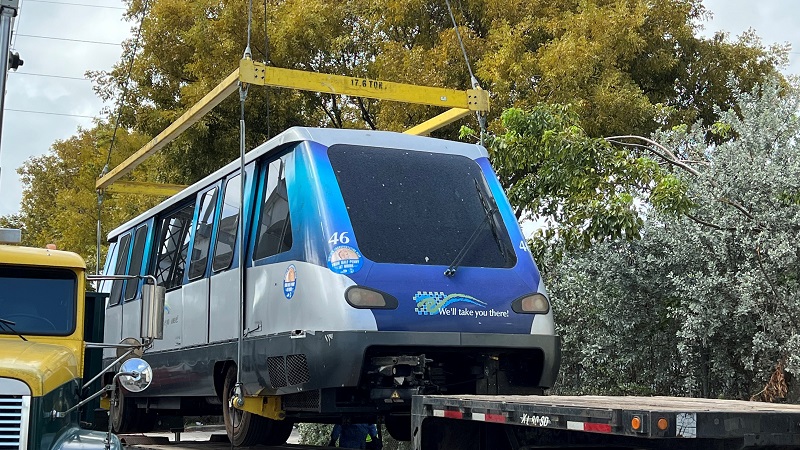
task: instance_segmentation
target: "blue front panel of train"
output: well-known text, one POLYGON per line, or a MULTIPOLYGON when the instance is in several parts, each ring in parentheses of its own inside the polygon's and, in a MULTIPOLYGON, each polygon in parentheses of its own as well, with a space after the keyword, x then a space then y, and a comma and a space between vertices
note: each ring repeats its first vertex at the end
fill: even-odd
MULTIPOLYGON (((476 161, 507 230, 508 250, 516 256, 513 266, 488 268, 467 266, 459 267, 454 277, 444 276, 447 265, 419 264, 376 263, 362 253, 335 171, 328 161, 328 148, 314 143, 298 148, 303 156, 299 158, 290 192, 303 200, 293 204, 293 222, 297 219, 296 228, 303 236, 306 261, 325 266, 330 270, 351 278, 356 284, 381 290, 396 297, 400 303, 396 310, 372 310, 380 331, 452 331, 490 333, 530 333, 533 316, 515 313, 511 308, 511 301, 523 295, 537 291, 539 275, 509 204, 486 159, 476 161)), ((464 241, 467 237, 459 235, 458 239, 464 241)))
POLYGON ((390 331, 443 331, 489 333, 530 333, 533 316, 517 314, 511 308, 510 303, 516 298, 533 290, 510 269, 461 268, 452 281, 443 275, 444 267, 406 267, 383 264, 376 264, 365 277, 354 276, 356 283, 382 290, 397 297, 399 304, 397 310, 373 310, 379 330, 390 331))

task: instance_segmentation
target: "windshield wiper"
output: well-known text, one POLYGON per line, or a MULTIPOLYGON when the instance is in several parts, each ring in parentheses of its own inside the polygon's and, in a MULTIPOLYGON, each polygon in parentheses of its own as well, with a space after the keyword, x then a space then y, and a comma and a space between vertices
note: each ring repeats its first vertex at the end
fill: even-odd
POLYGON ((497 245, 501 255, 505 261, 507 258, 506 247, 501 239, 497 224, 494 219, 494 214, 499 212, 498 207, 491 208, 489 205, 489 200, 485 198, 478 185, 477 179, 475 179, 476 189, 485 212, 486 216, 489 220, 492 234, 497 245))
POLYGON ((12 333, 17 334, 23 341, 27 341, 27 340, 23 335, 19 333, 12 327, 16 325, 16 323, 15 322, 0 318, 0 328, 1 328, 5 329, 12 333))
POLYGON ((454 260, 443 274, 448 277, 453 277, 465 256, 477 240, 480 233, 487 224, 489 224, 494 238, 499 247, 501 253, 504 258, 506 257, 505 249, 498 234, 496 225, 493 218, 498 209, 490 207, 487 201, 481 191, 476 177, 475 180, 475 186, 484 211, 484 217, 482 221, 475 230, 456 256, 454 260))

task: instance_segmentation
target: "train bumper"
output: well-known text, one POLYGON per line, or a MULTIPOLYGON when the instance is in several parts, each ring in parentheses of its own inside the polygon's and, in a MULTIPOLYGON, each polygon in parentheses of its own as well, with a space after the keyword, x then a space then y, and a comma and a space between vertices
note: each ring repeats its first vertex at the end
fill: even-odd
POLYGON ((557 376, 561 357, 560 336, 442 332, 320 331, 298 331, 289 334, 273 336, 256 337, 245 340, 243 350, 244 373, 254 374, 242 380, 245 386, 266 395, 283 395, 315 389, 358 386, 368 362, 366 358, 371 349, 379 348, 384 352, 396 349, 398 354, 434 354, 438 352, 462 353, 466 356, 478 354, 536 354, 541 374, 530 374, 537 379, 537 387, 544 389, 552 387, 557 376))

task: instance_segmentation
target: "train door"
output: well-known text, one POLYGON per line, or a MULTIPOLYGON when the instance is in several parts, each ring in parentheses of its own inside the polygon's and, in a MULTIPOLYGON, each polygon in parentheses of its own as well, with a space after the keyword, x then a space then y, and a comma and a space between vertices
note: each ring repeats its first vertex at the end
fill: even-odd
POLYGON ((192 199, 160 217, 154 248, 156 250, 151 272, 159 285, 164 286, 167 291, 165 300, 164 313, 164 326, 163 339, 154 341, 153 347, 154 351, 172 349, 180 346, 182 334, 183 296, 181 287, 184 281, 192 226, 195 208, 195 198, 192 199))
MULTIPOLYGON (((124 282, 121 290, 122 298, 122 336, 140 336, 141 320, 141 303, 140 288, 143 283, 143 279, 129 279, 124 282)), ((144 275, 146 267, 144 263, 148 258, 151 240, 149 236, 153 221, 152 219, 134 229, 128 266, 126 275, 144 275)))
POLYGON ((280 323, 285 316, 294 314, 277 301, 291 299, 294 294, 296 270, 293 266, 278 262, 278 255, 291 249, 293 239, 290 214, 286 171, 293 154, 289 153, 269 162, 261 171, 259 187, 258 207, 254 221, 254 246, 252 251, 253 267, 248 270, 246 293, 246 311, 245 324, 246 328, 268 334, 286 330, 287 323, 280 323))
MULTIPOLYGON (((209 342, 215 342, 238 338, 238 323, 240 288, 239 246, 237 238, 241 207, 241 178, 239 174, 235 174, 228 177, 224 185, 221 208, 212 255, 212 261, 210 283, 210 305, 209 342)), ((250 176, 246 176, 248 184, 245 191, 249 193, 250 176)), ((252 164, 245 173, 252 173, 252 164)))
POLYGON ((212 187, 200 192, 198 196, 197 208, 198 212, 192 236, 192 243, 189 251, 190 257, 188 272, 188 283, 181 288, 183 302, 182 335, 181 347, 208 343, 209 303, 209 279, 207 275, 213 234, 219 188, 219 182, 212 187))

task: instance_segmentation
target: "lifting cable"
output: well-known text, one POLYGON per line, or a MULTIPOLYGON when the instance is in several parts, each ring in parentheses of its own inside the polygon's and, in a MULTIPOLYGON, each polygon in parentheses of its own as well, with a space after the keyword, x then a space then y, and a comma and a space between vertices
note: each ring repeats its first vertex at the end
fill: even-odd
MULTIPOLYGON (((240 205, 239 218, 237 226, 237 239, 239 243, 239 286, 240 300, 238 320, 237 359, 236 381, 234 388, 234 396, 237 408, 244 406, 244 399, 241 379, 242 355, 242 346, 245 333, 244 326, 244 314, 246 294, 245 289, 245 280, 246 264, 244 240, 244 223, 246 175, 245 170, 245 102, 248 91, 248 84, 239 81, 240 109, 240 139, 239 148, 240 170, 240 205)), ((252 59, 251 45, 252 9, 252 0, 248 0, 247 42, 242 59, 252 59)))
MULTIPOLYGON (((264 30, 265 36, 264 61, 265 65, 269 65, 270 63, 269 43, 268 24, 268 19, 267 0, 264 0, 264 30)), ((265 119, 266 127, 266 137, 268 141, 271 138, 270 129, 270 105, 269 86, 265 86, 265 105, 266 121, 265 119)))
MULTIPOLYGON (((445 0, 446 5, 461 49, 469 73, 471 85, 473 89, 482 89, 479 82, 473 73, 459 29, 452 10, 449 0, 445 0)), ((480 128, 480 144, 484 146, 484 138, 486 131, 486 112, 476 111, 476 115, 480 128)))
MULTIPOLYGON (((132 73, 132 68, 139 44, 141 36, 143 25, 147 12, 149 4, 149 0, 145 0, 142 9, 140 23, 135 38, 128 65, 128 71, 121 95, 120 95, 117 106, 117 113, 111 141, 107 154, 107 158, 104 166, 98 178, 101 178, 108 173, 112 150, 115 143, 116 137, 120 122, 121 114, 132 73)), ((97 215, 96 238, 96 274, 100 275, 101 236, 102 232, 101 227, 101 213, 104 196, 104 191, 97 189, 97 215)))

